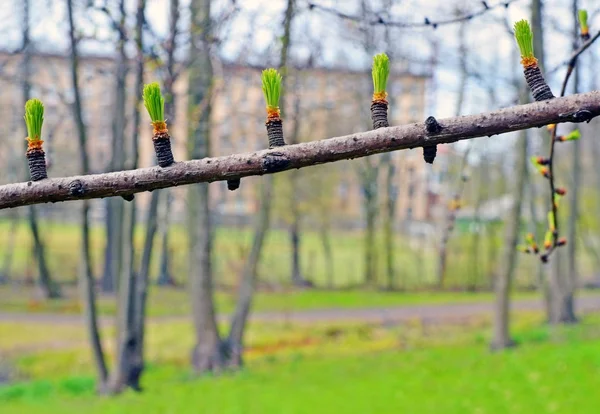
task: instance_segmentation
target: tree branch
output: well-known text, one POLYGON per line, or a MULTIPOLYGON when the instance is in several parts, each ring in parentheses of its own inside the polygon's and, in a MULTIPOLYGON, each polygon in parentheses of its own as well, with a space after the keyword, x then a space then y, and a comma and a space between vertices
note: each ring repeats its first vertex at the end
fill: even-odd
POLYGON ((0 186, 0 209, 51 202, 121 196, 130 196, 135 193, 195 183, 219 181, 250 176, 269 174, 347 159, 358 158, 380 153, 489 136, 556 123, 588 121, 600 114, 600 90, 587 93, 506 108, 487 113, 438 120, 443 129, 435 135, 428 135, 422 123, 385 128, 339 137, 249 153, 181 162, 164 169, 157 167, 82 176, 47 179, 41 181, 12 184, 0 186))

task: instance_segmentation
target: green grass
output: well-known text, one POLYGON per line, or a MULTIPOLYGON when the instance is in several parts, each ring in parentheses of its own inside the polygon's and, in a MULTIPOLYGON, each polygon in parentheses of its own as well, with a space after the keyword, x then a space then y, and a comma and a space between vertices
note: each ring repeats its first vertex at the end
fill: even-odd
MULTIPOLYGON (((154 353, 158 348, 184 361, 179 343, 171 350, 156 338, 172 341, 183 327, 155 327, 151 332, 151 363, 143 383, 146 392, 139 394, 131 392, 114 398, 94 396, 94 380, 83 370, 73 367, 78 359, 72 351, 62 358, 62 371, 58 366, 35 380, 0 388, 0 402, 2 414, 53 413, 178 413, 236 414, 269 413, 381 413, 396 412, 419 413, 596 413, 598 401, 597 390, 600 385, 600 322, 598 317, 587 318, 580 326, 563 327, 553 330, 539 325, 540 316, 520 313, 516 323, 519 347, 502 353, 490 354, 487 349, 489 321, 477 321, 471 326, 434 326, 427 330, 417 322, 406 326, 388 328, 357 325, 336 326, 342 336, 332 337, 332 327, 281 327, 259 332, 266 342, 308 335, 322 342, 310 348, 294 348, 285 353, 275 353, 250 359, 246 370, 239 373, 195 379, 183 362, 167 361, 154 353)), ((29 365, 53 358, 61 360, 57 355, 46 354, 30 358, 29 365)))

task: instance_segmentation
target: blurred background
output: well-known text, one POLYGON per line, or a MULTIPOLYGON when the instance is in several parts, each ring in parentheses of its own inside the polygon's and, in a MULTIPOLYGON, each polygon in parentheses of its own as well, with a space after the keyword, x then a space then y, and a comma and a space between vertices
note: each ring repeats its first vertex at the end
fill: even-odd
MULTIPOLYGON (((133 202, 111 199, 41 205, 0 211, 0 413, 54 412, 243 413, 385 413, 400 410, 417 413, 595 412, 600 371, 600 293, 600 174, 595 162, 600 150, 594 122, 578 126, 582 140, 556 145, 555 182, 568 190, 560 206, 559 230, 568 240, 544 265, 536 255, 519 253, 515 247, 529 232, 542 245, 550 201, 548 183, 529 162, 530 156, 547 155, 550 133, 544 128, 438 146, 435 163, 426 165, 420 148, 242 180, 240 189, 228 192, 225 181, 137 194, 133 202)), ((268 147, 260 71, 279 67, 284 76, 282 110, 286 143, 309 142, 371 129, 372 56, 383 51, 390 57, 389 120, 394 125, 482 112, 527 102, 529 98, 512 32, 513 22, 525 18, 533 25, 535 52, 549 84, 558 95, 570 53, 582 43, 576 11, 587 8, 591 35, 600 28, 599 6, 593 0, 371 0, 3 0, 0 15, 0 185, 28 180, 23 105, 30 98, 40 98, 45 104, 44 142, 49 177, 122 170, 155 165, 150 120, 140 100, 143 83, 160 82, 176 161, 254 151, 268 147)), ((597 90, 597 43, 580 57, 567 93, 597 90)), ((559 135, 572 131, 574 125, 559 125, 559 135)))

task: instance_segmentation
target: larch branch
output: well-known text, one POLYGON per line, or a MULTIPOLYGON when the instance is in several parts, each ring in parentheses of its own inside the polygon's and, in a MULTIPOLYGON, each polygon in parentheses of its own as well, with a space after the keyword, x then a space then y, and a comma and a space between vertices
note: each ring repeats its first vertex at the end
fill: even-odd
POLYGON ((0 209, 43 203, 120 196, 130 196, 135 193, 202 182, 212 182, 273 173, 343 160, 358 158, 380 153, 459 141, 479 137, 490 136, 556 123, 588 121, 600 114, 600 90, 551 100, 506 108, 486 113, 438 120, 442 129, 434 134, 428 134, 423 123, 418 123, 385 128, 338 137, 249 153, 179 162, 167 168, 154 167, 91 175, 44 179, 40 181, 11 184, 0 186, 0 209))

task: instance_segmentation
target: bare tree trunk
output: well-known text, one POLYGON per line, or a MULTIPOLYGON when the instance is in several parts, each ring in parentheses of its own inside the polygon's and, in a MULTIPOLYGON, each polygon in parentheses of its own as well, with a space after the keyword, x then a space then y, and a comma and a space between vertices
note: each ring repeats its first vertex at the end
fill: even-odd
MULTIPOLYGON (((82 200, 81 223, 82 238, 81 249, 80 287, 84 304, 84 316, 98 378, 98 390, 104 391, 108 375, 98 322, 96 302, 95 282, 92 269, 90 250, 89 200, 82 200)), ((83 117, 83 106, 79 86, 79 60, 74 19, 73 0, 67 0, 69 27, 69 35, 71 50, 71 81, 74 94, 74 116, 78 134, 80 158, 82 174, 87 175, 90 171, 87 147, 87 132, 83 117)))
MULTIPOLYGON (((510 292, 516 261, 516 246, 519 232, 522 202, 527 173, 527 131, 522 131, 519 137, 517 149, 516 181, 513 191, 513 205, 506 220, 503 250, 499 273, 496 276, 495 285, 496 301, 494 313, 493 334, 490 346, 492 350, 500 350, 514 345, 509 328, 509 310, 510 305, 509 300, 510 292)), ((527 98, 525 88, 522 88, 520 101, 525 103, 527 98)))
MULTIPOLYGON (((39 286, 44 297, 48 299, 55 299, 61 296, 58 285, 53 282, 46 261, 45 247, 40 235, 37 216, 37 210, 33 205, 28 208, 28 222, 32 236, 34 245, 34 255, 38 264, 39 280, 39 286)), ((30 99, 31 83, 30 85, 31 73, 31 54, 30 31, 30 0, 23 0, 23 7, 22 44, 23 53, 22 74, 23 74, 22 91, 23 103, 30 99)))
POLYGON ((377 181, 379 174, 378 166, 373 165, 371 159, 367 158, 364 161, 364 168, 361 173, 361 178, 365 211, 365 215, 366 225, 364 243, 364 281, 365 285, 374 286, 377 284, 376 247, 376 221, 378 212, 377 181))
POLYGON ((170 213, 171 197, 170 192, 166 191, 163 193, 164 198, 162 201, 162 211, 159 212, 160 220, 159 232, 161 243, 161 252, 159 268, 159 272, 157 280, 157 284, 160 286, 164 286, 169 285, 174 286, 176 283, 171 273, 170 266, 169 231, 170 223, 169 217, 170 213))
MULTIPOLYGON (((166 189, 153 192, 146 222, 146 236, 142 258, 141 270, 139 278, 148 280, 150 264, 156 231, 158 227, 162 242, 160 268, 158 282, 159 286, 173 282, 165 267, 168 271, 169 254, 168 243, 170 198, 170 191, 166 189), (162 203, 164 214, 160 222, 160 227, 157 226, 158 214, 161 209, 159 205, 162 203)), ((179 10, 179 0, 170 0, 170 20, 169 34, 166 47, 167 57, 166 69, 167 73, 164 83, 165 109, 166 117, 172 124, 176 118, 174 99, 175 101, 173 86, 176 78, 175 69, 175 53, 177 45, 178 25, 180 13, 179 10)))
POLYGON ((325 266, 327 274, 328 288, 333 290, 335 283, 335 277, 334 264, 331 243, 330 231, 329 227, 326 223, 322 223, 320 230, 320 236, 324 254, 325 262, 325 266))
MULTIPOLYGON (((296 286, 307 286, 309 285, 302 275, 300 256, 301 240, 300 225, 301 215, 297 200, 299 173, 296 169, 289 172, 289 184, 291 189, 289 202, 292 219, 289 229, 289 235, 292 249, 291 276, 292 284, 296 286)), ((294 100, 294 127, 288 139, 290 145, 298 143, 298 139, 301 110, 299 94, 297 94, 294 100)), ((286 31, 283 38, 288 38, 291 34, 286 31)), ((290 29, 286 28, 284 31, 290 29)))
MULTIPOLYGON (((566 254, 567 258, 567 272, 561 266, 562 252, 558 251, 553 259, 555 263, 551 277, 552 299, 552 316, 549 321, 554 324, 561 323, 577 323, 574 306, 574 293, 577 277, 577 248, 576 229, 579 216, 579 188, 581 181, 581 144, 578 140, 572 143, 572 181, 569 187, 569 204, 568 233, 567 237, 568 241, 566 254)), ((578 7, 578 0, 572 0, 572 13, 574 20, 573 36, 574 40, 573 49, 577 48, 577 40, 579 36, 579 23, 577 19, 578 7)), ((573 80, 574 87, 573 93, 578 93, 580 73, 579 66, 575 66, 573 80)))
POLYGON ((18 210, 14 209, 9 214, 10 227, 6 235, 6 249, 4 253, 3 264, 2 269, 0 272, 0 284, 5 284, 10 282, 11 278, 13 258, 14 258, 14 252, 16 232, 19 220, 18 210))
POLYGON ((395 289, 395 264, 394 227, 394 223, 397 195, 396 187, 394 184, 394 179, 396 175, 396 170, 391 158, 391 153, 387 153, 382 156, 382 161, 385 174, 385 181, 386 193, 385 206, 383 214, 384 251, 385 257, 387 280, 387 285, 389 290, 395 289))
MULTIPOLYGON (((257 269, 265 239, 269 226, 273 187, 273 177, 264 177, 261 195, 261 206, 255 228, 252 247, 245 266, 242 273, 236 308, 232 319, 228 342, 230 350, 230 366, 237 367, 243 365, 243 342, 246 325, 252 301, 255 283, 257 276, 257 269)), ((289 49, 291 41, 291 27, 295 6, 295 0, 288 0, 284 22, 284 33, 281 52, 280 63, 281 72, 283 77, 283 86, 280 101, 285 103, 285 83, 287 76, 287 62, 289 49)), ((282 115, 285 115, 285 105, 282 105, 282 115)), ((293 133, 297 134, 297 130, 293 133)))
MULTIPOLYGON (((212 253, 213 235, 209 202, 209 183, 191 185, 188 191, 188 216, 190 275, 190 283, 192 299, 192 315, 195 328, 196 344, 192 352, 192 364, 197 373, 221 370, 227 358, 217 327, 213 294, 212 253)), ((209 41, 212 28, 210 14, 211 0, 191 0, 191 39, 188 100, 189 109, 188 118, 191 128, 188 138, 189 158, 202 158, 210 155, 210 122, 213 70, 210 56, 209 41)))
POLYGON ((269 176, 264 178, 261 193, 261 202, 267 206, 262 205, 260 209, 258 219, 255 225, 254 238, 246 266, 244 266, 241 277, 237 304, 232 318, 228 341, 231 350, 230 363, 231 366, 240 367, 243 363, 243 338, 247 321, 249 315, 257 274, 257 268, 260 258, 264 240, 269 228, 271 203, 272 197, 273 177, 269 176))
POLYGON ((487 186, 489 182, 489 178, 487 162, 487 155, 483 153, 480 165, 482 167, 478 175, 479 179, 477 185, 477 194, 474 209, 474 218, 473 222, 474 226, 472 237, 470 260, 471 264, 471 268, 469 272, 470 276, 467 286, 467 290, 473 292, 477 290, 480 279, 480 270, 479 263, 480 259, 481 237, 481 231, 482 225, 480 217, 481 209, 482 204, 487 197, 487 186))
MULTIPOLYGON (((448 210, 446 213, 446 221, 442 230, 442 236, 439 243, 437 273, 436 280, 438 289, 443 289, 445 285, 447 267, 448 245, 454 224, 455 216, 455 212, 448 210)), ((459 37, 460 77, 457 100, 456 101, 456 117, 462 113, 462 109, 464 105, 466 88, 469 80, 469 75, 467 66, 468 50, 466 40, 466 23, 461 23, 459 29, 459 37)), ((472 144, 465 152, 463 157, 459 180, 459 184, 455 193, 460 196, 464 182, 462 178, 465 169, 468 164, 468 158, 472 144)))
MULTIPOLYGON (((531 5, 531 24, 533 35, 534 48, 540 69, 544 72, 545 66, 544 33, 542 21, 543 15, 543 0, 532 0, 531 5)), ((551 320, 552 316, 552 296, 551 287, 548 282, 548 278, 547 277, 543 289, 542 287, 544 303, 548 320, 551 320)), ((550 145, 547 131, 541 129, 540 132, 543 136, 544 142, 548 142, 548 145, 550 145)))
MULTIPOLYGON (((112 132, 112 156, 110 166, 110 170, 114 171, 123 170, 125 163, 125 154, 126 98, 126 80, 128 69, 125 48, 127 39, 126 32, 126 21, 125 0, 120 0, 119 5, 118 42, 117 51, 115 93, 112 132)), ((106 214, 107 226, 107 238, 105 254, 105 267, 102 282, 102 287, 105 292, 114 292, 117 285, 118 277, 121 267, 123 247, 122 230, 123 225, 124 203, 122 198, 114 197, 107 200, 108 205, 106 214)))
MULTIPOLYGON (((448 244, 454 227, 456 216, 456 209, 452 209, 448 206, 438 252, 438 261, 436 281, 437 287, 439 289, 444 289, 446 282, 447 259, 448 255, 448 244)), ((468 165, 468 158, 472 147, 472 143, 463 154, 458 182, 454 195, 454 200, 458 202, 460 198, 466 180, 465 171, 468 165)))
MULTIPOLYGON (((140 379, 144 368, 143 349, 143 337, 145 318, 144 310, 147 293, 147 280, 140 282, 135 273, 134 259, 135 255, 134 236, 136 217, 136 200, 132 200, 123 207, 122 232, 122 250, 117 312, 117 328, 116 365, 111 377, 109 386, 112 393, 118 393, 129 387, 137 391, 141 390, 140 379)), ((128 169, 137 169, 139 155, 138 144, 140 120, 140 111, 144 69, 143 40, 143 27, 145 20, 145 12, 146 0, 138 0, 136 7, 136 18, 135 41, 137 49, 135 83, 135 92, 132 135, 129 142, 130 146, 126 152, 127 158, 125 164, 128 169)))
MULTIPOLYGON (((300 214, 295 196, 295 192, 292 190, 291 202, 292 222, 289 229, 289 233, 292 250, 292 281, 293 285, 300 286, 304 286, 304 280, 302 276, 300 258, 300 214)), ((290 171, 291 176, 290 179, 292 188, 297 188, 298 171, 290 171)))

